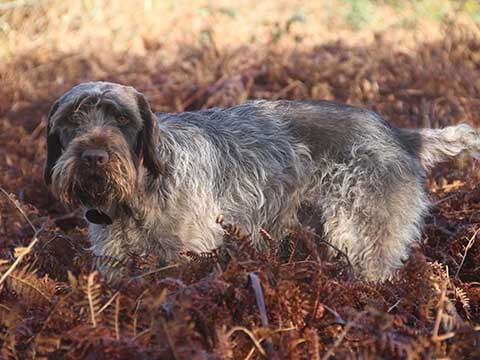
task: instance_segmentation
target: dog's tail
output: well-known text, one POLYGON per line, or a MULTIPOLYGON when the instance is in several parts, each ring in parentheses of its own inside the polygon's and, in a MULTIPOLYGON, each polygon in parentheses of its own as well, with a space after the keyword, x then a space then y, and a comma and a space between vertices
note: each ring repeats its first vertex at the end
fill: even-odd
POLYGON ((425 170, 429 170, 438 163, 461 154, 459 153, 468 152, 473 157, 480 160, 480 131, 473 128, 470 125, 464 124, 451 126, 440 129, 400 129, 400 137, 402 141, 411 152, 415 153, 425 170))

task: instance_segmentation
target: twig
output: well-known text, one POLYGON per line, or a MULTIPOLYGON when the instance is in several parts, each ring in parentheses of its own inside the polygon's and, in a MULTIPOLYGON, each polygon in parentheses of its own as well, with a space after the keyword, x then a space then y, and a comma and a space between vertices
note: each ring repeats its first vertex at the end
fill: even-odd
MULTIPOLYGON (((262 289, 258 275, 252 272, 248 274, 248 275, 252 285, 255 295, 257 305, 259 309, 260 317, 261 322, 263 327, 268 328, 268 321, 265 303, 264 297, 262 289)), ((266 342, 267 352, 270 357, 273 357, 274 350, 272 345, 271 339, 267 338, 266 342)))
POLYGON ((120 338, 119 318, 120 308, 120 296, 117 296, 116 300, 115 309, 115 328, 116 340, 118 341, 120 338))
POLYGON ((240 326, 234 326, 226 335, 227 339, 228 338, 234 333, 240 331, 244 332, 252 341, 255 346, 261 354, 265 357, 267 357, 267 355, 265 351, 258 340, 257 340, 255 336, 251 331, 244 327, 240 326))
POLYGON ((450 199, 455 197, 459 195, 458 194, 456 191, 456 193, 449 195, 441 199, 437 200, 434 204, 436 206, 448 200, 450 200, 450 199))
POLYGON ((323 303, 323 307, 333 315, 337 324, 344 325, 346 324, 346 322, 335 310, 324 304, 323 303))
POLYGON ((307 339, 303 338, 301 338, 294 341, 289 345, 289 349, 291 352, 298 346, 302 344, 307 342, 307 339))
POLYGON ((39 240, 38 235, 43 230, 43 226, 38 230, 33 224, 20 206, 10 196, 1 186, 0 191, 10 200, 25 219, 34 232, 33 239, 28 246, 16 259, 10 267, 2 276, 0 279, 0 287, 6 279, 20 263, 23 259, 32 249, 39 240))
POLYGON ((79 211, 76 210, 69 213, 58 216, 52 219, 53 223, 54 222, 60 221, 73 218, 80 217, 80 215, 79 211))
POLYGON ((140 294, 136 300, 135 311, 134 309, 133 320, 133 337, 135 338, 137 337, 137 333, 138 311, 142 298, 149 290, 147 287, 141 294, 140 294))
POLYGON ((263 293, 258 275, 252 272, 248 274, 248 275, 252 285, 254 292, 258 308, 259 308, 260 315, 260 319, 263 327, 268 327, 268 321, 263 293))
POLYGON ((398 306, 398 305, 401 301, 403 299, 400 299, 397 301, 392 305, 388 308, 387 313, 390 313, 394 308, 398 306))
POLYGON ((442 285, 442 289, 440 294, 440 298, 437 306, 438 306, 436 317, 434 325, 432 337, 432 341, 436 342, 440 342, 444 340, 448 339, 454 336, 456 334, 452 332, 449 332, 442 335, 438 335, 440 326, 441 320, 443 316, 443 307, 446 297, 447 284, 448 280, 446 280, 442 285))
POLYGON ((169 269, 178 267, 180 265, 177 263, 169 265, 163 267, 152 270, 141 274, 137 276, 131 278, 129 281, 140 279, 146 276, 154 274, 169 269))
POLYGON ((346 252, 343 251, 336 246, 327 241, 317 234, 316 233, 315 231, 310 231, 310 233, 323 243, 324 243, 328 246, 329 246, 335 250, 345 258, 350 269, 351 274, 354 274, 353 269, 353 267, 348 256, 346 252))
POLYGON ((470 239, 465 249, 465 251, 462 257, 462 259, 460 265, 459 265, 455 275, 455 278, 458 278, 459 273, 464 264, 468 251, 470 250, 473 245, 476 238, 476 236, 480 230, 480 228, 478 228, 474 233, 470 239))
POLYGON ((0 279, 0 287, 6 279, 14 270, 20 263, 23 259, 32 249, 39 240, 38 235, 43 229, 43 227, 37 231, 34 235, 33 239, 27 248, 18 256, 14 262, 9 268, 2 276, 0 279))
POLYGON ((22 215, 33 230, 35 232, 39 231, 37 229, 30 220, 23 210, 17 203, 14 199, 12 199, 10 195, 4 188, 0 186, 0 190, 14 205, 17 209, 22 215))
POLYGON ((143 331, 136 335, 132 338, 132 342, 134 342, 146 334, 150 333, 152 330, 149 328, 144 330, 143 331))
POLYGON ((328 360, 334 353, 336 349, 343 341, 347 334, 353 326, 355 326, 357 322, 365 313, 366 312, 361 312, 357 314, 353 320, 348 322, 345 327, 343 331, 337 339, 333 345, 322 358, 322 360, 328 360))
POLYGON ((273 238, 265 229, 261 228, 259 232, 263 239, 267 242, 270 247, 271 247, 275 246, 272 244, 277 244, 273 238))
MULTIPOLYGON (((259 343, 261 343, 272 336, 273 335, 278 333, 290 331, 294 330, 298 330, 296 326, 293 326, 289 328, 283 328, 277 329, 267 334, 268 335, 261 338, 260 337, 259 343)), ((254 346, 253 346, 247 355, 244 360, 249 360, 253 355, 255 351, 256 347, 254 346)))
POLYGON ((101 314, 117 297, 120 293, 121 292, 117 291, 102 307, 97 313, 97 315, 101 314))

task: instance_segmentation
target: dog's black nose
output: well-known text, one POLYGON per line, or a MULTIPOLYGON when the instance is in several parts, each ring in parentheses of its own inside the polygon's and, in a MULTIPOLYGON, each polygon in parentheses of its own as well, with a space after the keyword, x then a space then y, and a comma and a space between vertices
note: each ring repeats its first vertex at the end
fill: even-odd
POLYGON ((92 165, 94 164, 99 166, 103 166, 104 165, 108 162, 109 158, 109 157, 108 153, 104 150, 98 149, 88 149, 83 151, 81 155, 82 160, 86 161, 87 162, 92 165))

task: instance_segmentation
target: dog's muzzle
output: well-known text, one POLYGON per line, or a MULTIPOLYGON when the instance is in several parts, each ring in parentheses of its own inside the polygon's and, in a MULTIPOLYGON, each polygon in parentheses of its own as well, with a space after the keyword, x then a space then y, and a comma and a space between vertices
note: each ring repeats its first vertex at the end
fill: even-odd
POLYGON ((110 157, 107 151, 100 149, 92 148, 94 149, 84 149, 80 156, 77 176, 76 197, 81 200, 84 204, 100 205, 104 204, 112 189, 111 179, 108 174, 109 174, 110 157))

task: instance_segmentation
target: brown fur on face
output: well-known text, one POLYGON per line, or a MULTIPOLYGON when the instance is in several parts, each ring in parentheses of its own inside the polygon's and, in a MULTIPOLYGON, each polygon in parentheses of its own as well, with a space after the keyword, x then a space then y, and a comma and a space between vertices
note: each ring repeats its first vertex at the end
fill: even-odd
MULTIPOLYGON (((61 201, 72 206, 80 205, 107 208, 114 202, 121 203, 127 200, 135 190, 137 174, 137 167, 134 163, 139 161, 133 156, 124 136, 118 129, 108 125, 106 126, 95 126, 71 141, 65 151, 59 158, 53 168, 52 177, 52 191, 61 201), (102 167, 90 167, 81 159, 81 155, 85 149, 103 149, 109 154, 109 161, 102 167)), ((95 116, 94 112, 91 116, 95 116)))
POLYGON ((47 142, 47 157, 44 175, 46 184, 51 185, 53 193, 63 202, 69 205, 105 209, 119 205, 129 200, 144 176, 146 169, 150 178, 155 179, 162 173, 163 166, 156 154, 159 141, 157 125, 149 105, 144 96, 131 87, 105 82, 79 84, 66 93, 54 103, 48 117, 47 142), (82 154, 85 150, 102 151, 108 153, 108 162, 100 165, 95 162, 90 164, 82 159, 82 154))

